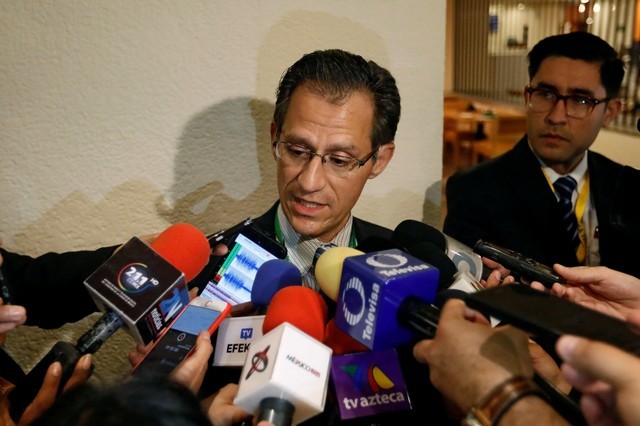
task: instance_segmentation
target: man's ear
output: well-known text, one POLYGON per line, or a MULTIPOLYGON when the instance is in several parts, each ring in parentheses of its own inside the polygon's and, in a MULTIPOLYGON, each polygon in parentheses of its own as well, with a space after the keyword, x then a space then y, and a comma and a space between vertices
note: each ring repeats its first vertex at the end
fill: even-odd
POLYGON ((275 140, 277 129, 275 122, 271 122, 270 128, 271 146, 272 154, 275 160, 277 161, 277 159, 275 151, 275 146, 273 145, 273 141, 275 140))
POLYGON ((605 112, 602 123, 603 127, 609 125, 622 109, 622 104, 619 98, 615 98, 608 101, 607 103, 605 112))
POLYGON ((389 163, 393 157, 395 149, 395 145, 393 141, 384 144, 379 148, 376 161, 375 162, 368 177, 369 179, 373 179, 382 173, 389 163))

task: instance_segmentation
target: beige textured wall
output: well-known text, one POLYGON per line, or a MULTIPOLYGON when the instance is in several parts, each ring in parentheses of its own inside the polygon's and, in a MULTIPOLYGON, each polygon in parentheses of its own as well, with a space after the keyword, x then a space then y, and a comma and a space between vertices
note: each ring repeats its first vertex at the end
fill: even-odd
MULTIPOLYGON (((403 113, 398 133, 396 156, 385 173, 367 186, 355 214, 392 228, 404 218, 424 219, 439 224, 441 161, 441 121, 444 66, 445 0, 267 1, 184 1, 10 0, 0 3, 0 236, 9 250, 35 255, 51 251, 92 248, 127 241, 131 236, 160 231, 172 222, 188 221, 209 232, 264 211, 275 200, 274 163, 270 154, 268 132, 275 87, 283 70, 308 50, 337 47, 357 52, 389 68, 397 78, 403 101, 403 113)), ((28 370, 58 339, 74 341, 96 318, 47 333, 26 326, 9 335, 6 347, 28 370)), ((125 356, 134 343, 121 331, 98 352, 94 380, 102 381, 123 375, 127 370, 125 356)))
POLYGON ((618 132, 610 131, 605 129, 601 131, 592 146, 593 150, 598 152, 619 163, 640 169, 640 134, 625 134, 618 132))

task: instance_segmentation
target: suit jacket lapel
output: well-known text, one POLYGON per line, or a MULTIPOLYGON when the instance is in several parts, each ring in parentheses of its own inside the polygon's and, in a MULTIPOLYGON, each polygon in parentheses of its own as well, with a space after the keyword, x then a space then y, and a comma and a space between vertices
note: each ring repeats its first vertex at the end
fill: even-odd
POLYGON ((573 263, 577 263, 576 255, 569 242, 563 235, 564 231, 559 221, 560 213, 557 201, 543 173, 539 162, 529 147, 526 135, 509 153, 512 157, 505 163, 510 175, 515 177, 508 182, 513 187, 512 192, 515 196, 513 202, 523 205, 527 220, 531 227, 539 232, 542 239, 547 241, 551 251, 556 251, 562 255, 559 259, 575 259, 573 263))
POLYGON ((512 188, 512 192, 515 196, 513 201, 523 206, 528 213, 534 226, 544 229, 548 229, 551 223, 555 223, 555 218, 556 200, 541 170, 540 164, 529 147, 525 136, 510 153, 513 156, 505 163, 509 171, 509 176, 515 177, 507 182, 512 188))
POLYGON ((618 174, 607 170, 604 163, 600 159, 598 154, 593 152, 589 152, 588 159, 588 166, 590 177, 590 193, 593 198, 599 224, 610 222, 610 211, 613 200, 613 192, 612 188, 615 188, 617 178, 618 174))

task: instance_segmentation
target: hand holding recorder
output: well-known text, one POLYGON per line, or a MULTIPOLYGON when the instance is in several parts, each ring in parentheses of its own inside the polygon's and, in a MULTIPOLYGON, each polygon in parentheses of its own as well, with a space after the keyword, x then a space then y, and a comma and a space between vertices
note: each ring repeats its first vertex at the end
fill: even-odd
MULTIPOLYGON (((195 297, 187 306, 153 345, 147 353, 132 369, 132 374, 153 373, 162 373, 169 374, 186 358, 196 349, 196 341, 202 341, 203 336, 199 336, 202 331, 206 331, 208 337, 216 330, 222 321, 228 314, 231 307, 228 303, 209 299, 202 297, 195 297)), ((178 372, 179 376, 183 374, 190 375, 188 371, 178 372)))
POLYGON ((512 416, 524 424, 564 424, 561 418, 543 399, 540 392, 532 382, 533 370, 529 356, 527 335, 522 332, 510 327, 491 328, 482 315, 468 308, 459 300, 450 300, 444 305, 435 338, 419 342, 414 348, 414 356, 421 362, 429 364, 431 382, 463 412, 472 412, 477 420, 478 413, 486 415, 492 424, 497 424, 502 418, 508 424, 507 416, 512 416), (487 396, 509 381, 520 383, 521 395, 529 397, 515 400, 513 405, 498 414, 485 412, 487 396))
POLYGON ((542 283, 545 287, 549 288, 555 283, 563 283, 564 279, 551 268, 521 254, 515 251, 481 240, 479 240, 474 247, 474 252, 480 255, 496 262, 509 270, 516 280, 526 284, 536 281, 542 283))
MULTIPOLYGON (((640 312, 640 280, 636 277, 601 266, 593 267, 583 266, 570 268, 555 263, 554 270, 566 280, 565 285, 554 284, 551 288, 551 293, 581 305, 621 319, 626 321, 632 312, 640 312)), ((542 284, 533 282, 531 287, 540 290, 544 290, 542 284)))

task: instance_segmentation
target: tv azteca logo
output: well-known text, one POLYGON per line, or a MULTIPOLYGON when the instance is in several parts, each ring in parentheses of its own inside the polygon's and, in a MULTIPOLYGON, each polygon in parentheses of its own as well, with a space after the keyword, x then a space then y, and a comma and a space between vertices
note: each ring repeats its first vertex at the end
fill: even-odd
POLYGON ((368 367, 360 364, 348 364, 340 367, 352 380, 358 391, 363 392, 368 383, 368 388, 372 391, 377 393, 382 389, 389 389, 393 388, 394 384, 388 376, 375 364, 371 363, 368 367))
POLYGON ((366 394, 359 397, 350 398, 345 396, 342 401, 346 409, 350 410, 360 408, 391 404, 405 401, 405 396, 403 392, 396 392, 392 391, 395 385, 393 381, 376 364, 372 363, 367 366, 360 364, 348 364, 340 367, 351 379, 359 394, 366 394), (374 393, 371 395, 365 395, 370 392, 374 393))

